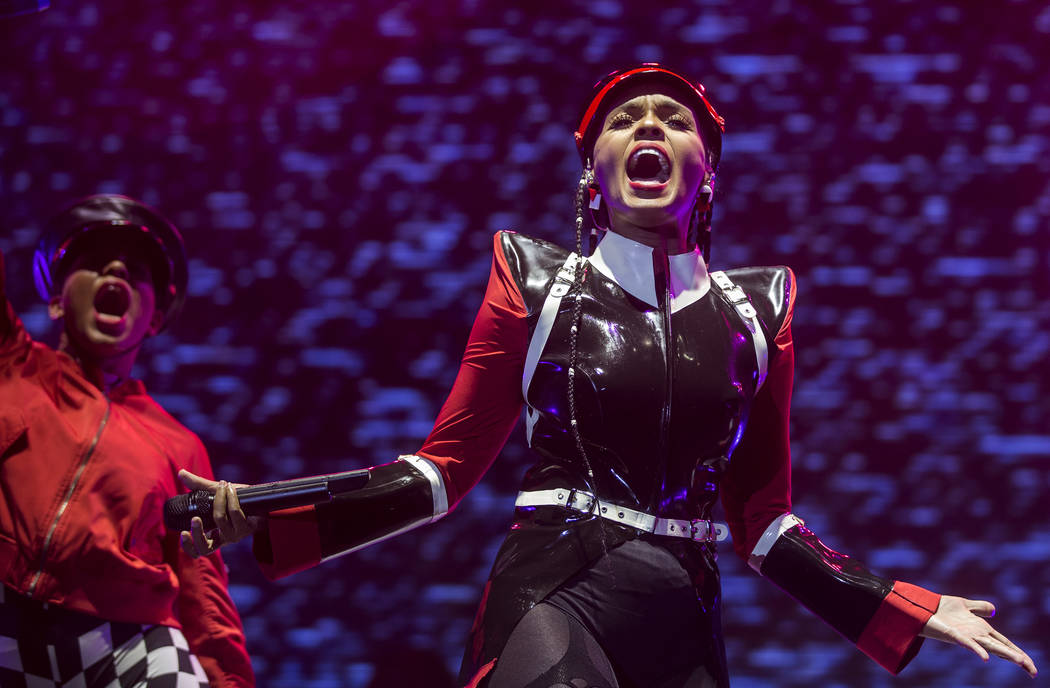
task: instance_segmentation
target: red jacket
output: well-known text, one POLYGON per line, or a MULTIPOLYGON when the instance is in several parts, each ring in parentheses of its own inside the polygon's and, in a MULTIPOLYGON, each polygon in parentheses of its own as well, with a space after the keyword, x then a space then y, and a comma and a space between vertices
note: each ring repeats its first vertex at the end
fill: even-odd
POLYGON ((201 441, 154 402, 140 381, 127 381, 106 395, 85 378, 78 364, 68 355, 32 341, 4 295, 3 257, 0 253, 0 579, 4 585, 34 599, 113 621, 180 627, 214 686, 253 686, 254 680, 239 616, 227 592, 227 573, 218 555, 193 560, 178 549, 178 533, 166 531, 161 519, 164 500, 184 491, 176 476, 181 467, 211 478, 211 466, 201 441))

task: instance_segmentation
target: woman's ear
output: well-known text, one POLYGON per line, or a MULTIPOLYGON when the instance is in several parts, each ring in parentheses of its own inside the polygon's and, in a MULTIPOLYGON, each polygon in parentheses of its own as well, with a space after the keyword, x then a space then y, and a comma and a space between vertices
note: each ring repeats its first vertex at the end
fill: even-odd
POLYGON ((155 309, 150 320, 149 336, 154 336, 160 332, 164 325, 166 317, 165 312, 158 309, 155 309))
POLYGON ((64 317, 64 307, 62 301, 62 294, 52 296, 48 303, 48 314, 51 320, 55 321, 64 317))

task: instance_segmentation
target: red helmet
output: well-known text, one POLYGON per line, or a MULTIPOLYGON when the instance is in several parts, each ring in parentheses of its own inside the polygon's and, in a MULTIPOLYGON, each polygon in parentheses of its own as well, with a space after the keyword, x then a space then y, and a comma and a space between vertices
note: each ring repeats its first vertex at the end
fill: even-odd
POLYGON ((656 63, 645 63, 631 68, 612 72, 596 83, 587 102, 575 133, 575 139, 580 156, 585 165, 591 157, 594 143, 602 127, 604 115, 612 96, 627 85, 647 81, 673 86, 687 95, 690 101, 686 103, 692 108, 698 119, 697 123, 710 153, 712 166, 716 169, 720 158, 725 121, 715 110, 704 94, 705 90, 702 84, 692 82, 687 78, 656 63))

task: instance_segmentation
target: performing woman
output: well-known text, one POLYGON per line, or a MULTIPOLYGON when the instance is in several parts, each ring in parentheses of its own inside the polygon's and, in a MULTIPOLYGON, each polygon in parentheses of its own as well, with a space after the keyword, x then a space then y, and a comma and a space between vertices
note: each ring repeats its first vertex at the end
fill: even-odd
POLYGON ((275 513, 258 524, 247 523, 231 486, 185 477, 191 486, 217 490, 214 513, 219 528, 209 540, 198 520, 182 540, 187 552, 203 555, 256 529, 254 554, 269 576, 283 576, 443 516, 480 479, 505 442, 525 402, 528 440, 538 459, 524 477, 513 523, 487 582, 461 670, 463 683, 494 688, 563 686, 728 686, 728 677, 719 617, 720 587, 714 549, 726 530, 709 519, 720 495, 735 550, 750 566, 791 594, 890 672, 899 672, 917 652, 924 636, 959 643, 984 658, 993 653, 1036 673, 1031 658, 983 620, 994 612, 990 603, 945 596, 873 574, 856 561, 829 549, 791 512, 788 413, 793 371, 791 324, 796 282, 788 267, 754 268, 708 273, 711 204, 724 124, 698 85, 658 65, 647 64, 610 75, 596 85, 575 134, 584 169, 577 193, 576 252, 508 231, 496 234, 491 278, 453 389, 423 447, 414 454, 372 469, 365 489, 325 505, 275 513), (582 233, 588 205, 595 223, 608 229, 592 254, 583 256, 582 233))

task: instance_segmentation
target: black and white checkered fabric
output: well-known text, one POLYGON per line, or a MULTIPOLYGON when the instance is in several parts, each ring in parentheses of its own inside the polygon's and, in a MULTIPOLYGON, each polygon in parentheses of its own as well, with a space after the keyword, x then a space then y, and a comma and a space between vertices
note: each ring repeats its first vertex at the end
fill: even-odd
POLYGON ((208 681, 197 657, 191 653, 182 632, 172 627, 109 622, 51 605, 40 605, 0 585, 0 683, 0 688, 207 688, 208 681))

